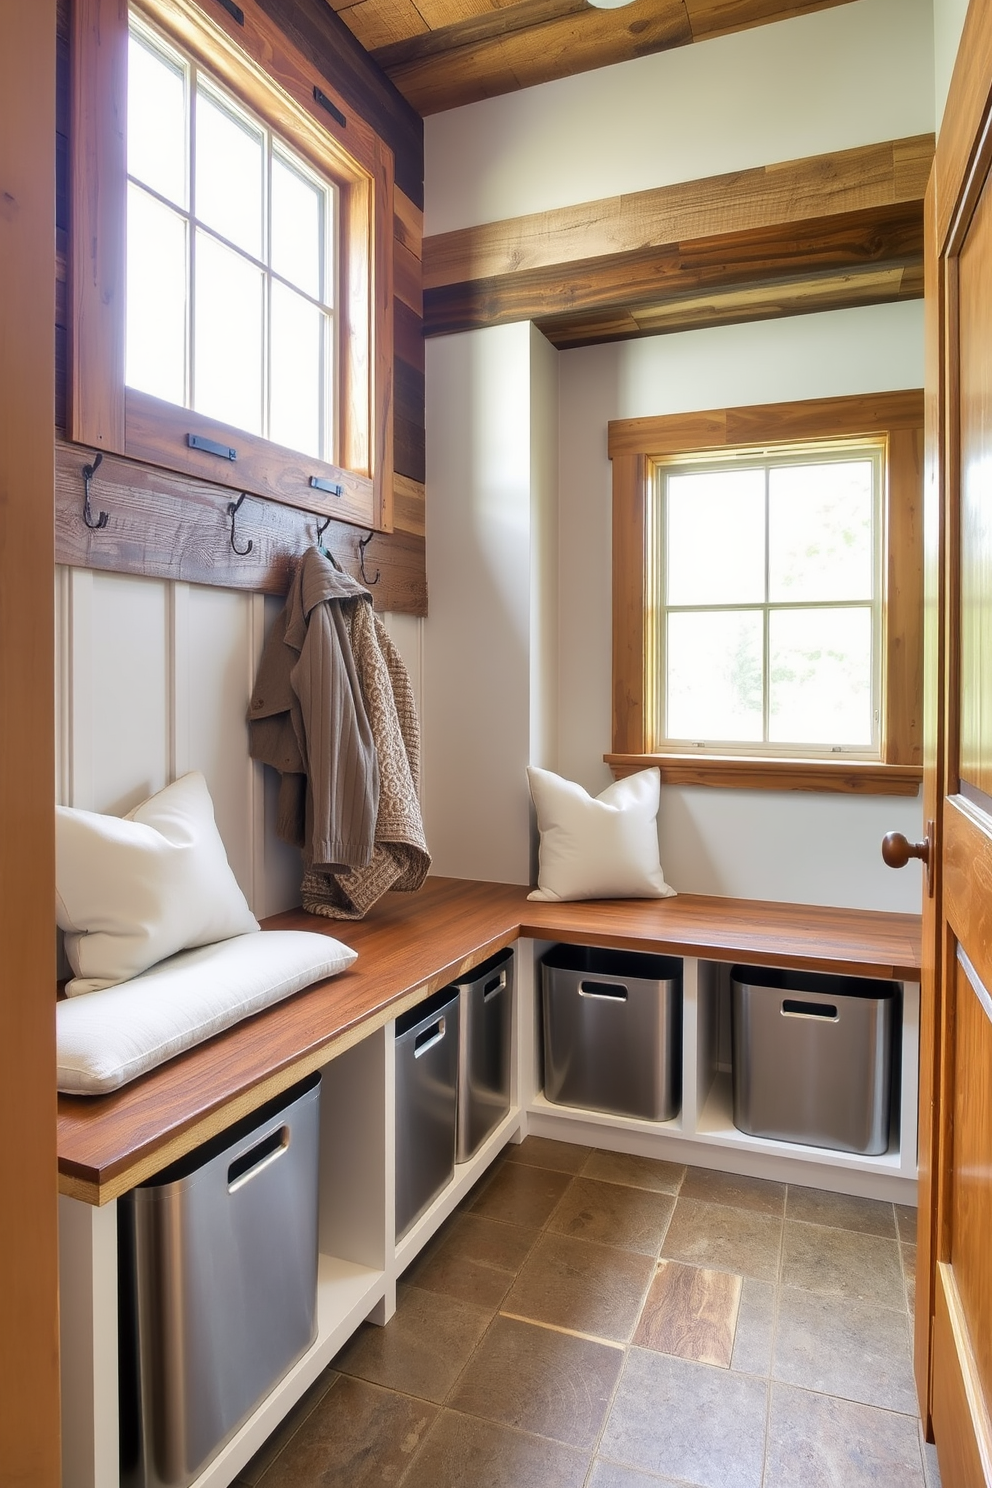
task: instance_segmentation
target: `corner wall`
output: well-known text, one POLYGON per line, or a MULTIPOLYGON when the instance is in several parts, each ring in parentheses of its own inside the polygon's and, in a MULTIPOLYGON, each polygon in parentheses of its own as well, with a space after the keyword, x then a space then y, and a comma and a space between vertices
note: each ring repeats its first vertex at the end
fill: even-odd
POLYGON ((555 744, 556 683, 551 671, 556 647, 554 510, 557 492, 557 355, 527 323, 435 340, 427 346, 427 416, 434 433, 428 445, 427 555, 430 610, 423 627, 424 814, 434 873, 521 883, 530 880, 531 854, 525 765, 551 759, 555 744))

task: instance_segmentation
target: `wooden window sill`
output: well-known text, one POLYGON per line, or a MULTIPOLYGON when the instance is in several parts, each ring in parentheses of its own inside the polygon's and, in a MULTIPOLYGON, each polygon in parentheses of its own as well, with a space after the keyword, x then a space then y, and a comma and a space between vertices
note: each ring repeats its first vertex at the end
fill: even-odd
POLYGON ((610 753, 603 756, 617 778, 654 765, 660 769, 663 783, 731 788, 912 796, 917 794, 922 778, 922 766, 890 764, 876 761, 848 760, 832 761, 707 755, 610 753))

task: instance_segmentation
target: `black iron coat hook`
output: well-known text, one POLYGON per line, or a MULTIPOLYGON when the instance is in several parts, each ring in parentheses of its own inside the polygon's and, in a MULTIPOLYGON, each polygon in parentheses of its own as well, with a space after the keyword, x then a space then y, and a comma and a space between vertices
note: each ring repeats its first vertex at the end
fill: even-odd
POLYGON ((378 567, 374 578, 370 579, 365 571, 365 550, 376 535, 374 530, 370 530, 367 536, 363 539, 359 539, 358 544, 360 559, 360 573, 363 581, 369 588, 379 582, 381 575, 378 567))
POLYGON ((105 528, 109 520, 109 514, 103 510, 99 513, 98 518, 94 522, 90 501, 91 482, 103 460, 103 451, 97 453, 92 463, 83 467, 81 472, 84 484, 83 520, 89 530, 99 530, 105 528))
POLYGON ((248 493, 242 492, 237 502, 229 502, 227 512, 231 520, 231 529, 230 540, 231 548, 237 556, 246 556, 253 551, 253 540, 249 539, 246 547, 242 549, 237 547, 235 540, 235 518, 248 493))

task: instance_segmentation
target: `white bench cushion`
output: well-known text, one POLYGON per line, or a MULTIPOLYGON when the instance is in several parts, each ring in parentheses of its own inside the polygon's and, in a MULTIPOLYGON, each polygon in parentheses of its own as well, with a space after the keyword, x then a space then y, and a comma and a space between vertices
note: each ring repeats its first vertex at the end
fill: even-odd
POLYGON ((358 953, 328 935, 303 931, 254 932, 177 954, 129 981, 57 1003, 57 1042, 58 1090, 71 1094, 100 1094, 115 1090, 161 1063, 310 984, 343 971, 354 962, 358 953))

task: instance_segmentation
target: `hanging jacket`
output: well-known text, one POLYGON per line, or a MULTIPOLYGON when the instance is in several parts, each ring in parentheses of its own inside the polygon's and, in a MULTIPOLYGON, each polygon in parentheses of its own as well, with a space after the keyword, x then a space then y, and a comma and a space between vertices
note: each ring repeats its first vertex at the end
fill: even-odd
POLYGON ((273 626, 265 646, 249 708, 250 754, 282 773, 277 828, 281 838, 303 849, 309 861, 319 868, 365 867, 371 862, 379 800, 379 764, 350 644, 349 622, 357 608, 371 613, 371 595, 355 580, 340 571, 315 547, 306 552, 293 577, 285 606, 273 626))

